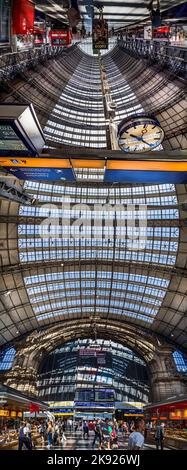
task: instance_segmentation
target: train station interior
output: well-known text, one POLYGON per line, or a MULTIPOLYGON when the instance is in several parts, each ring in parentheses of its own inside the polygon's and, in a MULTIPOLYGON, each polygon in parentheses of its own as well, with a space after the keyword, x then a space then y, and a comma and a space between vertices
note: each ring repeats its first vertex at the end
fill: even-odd
POLYGON ((187 78, 187 2, 174 0, 101 0, 0 0, 0 450, 11 449, 73 450, 96 449, 187 450, 187 111, 186 100, 187 78), (135 432, 142 436, 140 444, 132 444, 135 432))

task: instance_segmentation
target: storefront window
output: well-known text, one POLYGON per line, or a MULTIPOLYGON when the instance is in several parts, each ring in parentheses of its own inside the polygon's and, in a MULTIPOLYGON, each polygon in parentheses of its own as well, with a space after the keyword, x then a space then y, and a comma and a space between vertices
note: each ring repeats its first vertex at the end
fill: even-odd
POLYGON ((8 42, 9 42, 9 36, 10 18, 10 0, 0 0, 0 44, 2 44, 8 42))

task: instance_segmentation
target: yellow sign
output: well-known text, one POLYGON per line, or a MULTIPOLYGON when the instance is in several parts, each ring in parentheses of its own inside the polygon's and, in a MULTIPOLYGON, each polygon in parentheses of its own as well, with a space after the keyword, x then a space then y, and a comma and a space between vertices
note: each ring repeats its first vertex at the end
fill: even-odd
POLYGON ((53 412, 54 416, 73 416, 74 414, 73 410, 72 412, 54 412, 54 414, 53 412))
POLYGON ((65 401, 63 402, 48 402, 48 405, 51 407, 73 407, 74 405, 74 401, 65 401))
POLYGON ((0 166, 7 167, 20 167, 24 168, 29 167, 36 168, 71 168, 71 165, 69 159, 43 158, 13 158, 0 157, 0 166))
POLYGON ((9 417, 9 410, 0 410, 0 417, 9 417))
POLYGON ((107 161, 106 168, 109 170, 121 170, 152 171, 161 171, 182 172, 186 172, 187 170, 187 162, 177 161, 179 162, 175 162, 167 161, 169 162, 161 161, 130 161, 110 160, 112 161, 107 161))
POLYGON ((16 417, 16 412, 15 411, 11 411, 10 415, 12 418, 16 417))

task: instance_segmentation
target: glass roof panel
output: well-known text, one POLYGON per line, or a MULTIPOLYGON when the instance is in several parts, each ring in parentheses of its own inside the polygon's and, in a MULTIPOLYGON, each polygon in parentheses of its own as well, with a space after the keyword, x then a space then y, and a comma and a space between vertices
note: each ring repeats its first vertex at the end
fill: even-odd
POLYGON ((32 275, 24 275, 24 280, 34 315, 40 325, 47 322, 58 321, 65 316, 88 315, 98 315, 107 319, 112 315, 120 316, 136 323, 148 325, 153 323, 158 313, 169 286, 170 276, 155 271, 155 275, 132 272, 131 263, 133 262, 142 271, 142 263, 148 266, 161 266, 171 267, 175 265, 178 248, 179 229, 176 225, 179 216, 177 199, 174 185, 153 185, 129 187, 106 188, 97 188, 73 186, 53 186, 49 184, 26 182, 25 186, 37 200, 39 207, 21 206, 19 211, 22 221, 19 226, 19 250, 21 263, 31 262, 36 263, 44 261, 56 262, 58 267, 50 268, 50 272, 32 275), (144 244, 138 243, 135 239, 133 246, 129 237, 132 231, 126 228, 126 219, 141 221, 145 216, 145 204, 146 206, 147 227, 142 227, 142 236, 146 239, 144 244), (84 221, 88 221, 90 213, 97 222, 96 239, 92 224, 86 224, 82 237, 79 232, 79 226, 74 223, 80 215, 80 206, 74 206, 71 200, 76 200, 79 194, 81 204, 81 214, 84 221), (61 206, 59 201, 50 208, 41 202, 41 192, 49 197, 47 203, 51 202, 52 194, 59 193, 69 196, 68 207, 61 206), (50 238, 47 231, 48 223, 57 219, 65 221, 62 232, 58 237, 53 234, 50 238), (98 206, 98 196, 102 194, 110 208, 107 216, 108 228, 103 223, 103 216, 106 206, 98 206), (42 239, 38 217, 42 222, 47 220, 45 237, 42 239), (117 228, 114 223, 115 215, 122 215, 123 222, 117 228), (117 198, 123 205, 123 210, 115 210, 114 205, 117 198), (114 265, 105 265, 106 262, 112 263, 123 262, 127 263, 126 267, 114 265), (72 233, 69 228, 68 219, 73 225, 72 233), (132 203, 135 203, 135 216, 132 209, 132 203), (68 266, 70 259, 73 264, 68 266))

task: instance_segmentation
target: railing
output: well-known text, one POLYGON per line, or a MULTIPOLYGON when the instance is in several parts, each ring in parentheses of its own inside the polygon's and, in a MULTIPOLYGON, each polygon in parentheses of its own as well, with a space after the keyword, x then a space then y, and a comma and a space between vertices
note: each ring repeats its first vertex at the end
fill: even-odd
POLYGON ((187 47, 175 46, 171 44, 166 40, 151 40, 127 38, 125 39, 118 39, 118 45, 127 51, 131 54, 135 56, 144 58, 151 64, 158 64, 163 67, 166 67, 171 70, 176 74, 180 76, 183 76, 187 74, 187 47))
POLYGON ((39 62, 46 60, 61 54, 68 50, 68 49, 57 46, 53 46, 47 45, 49 46, 44 46, 40 48, 31 49, 18 52, 14 53, 8 53, 0 56, 0 81, 8 80, 14 77, 17 73, 22 71, 31 66, 35 65, 39 62))

